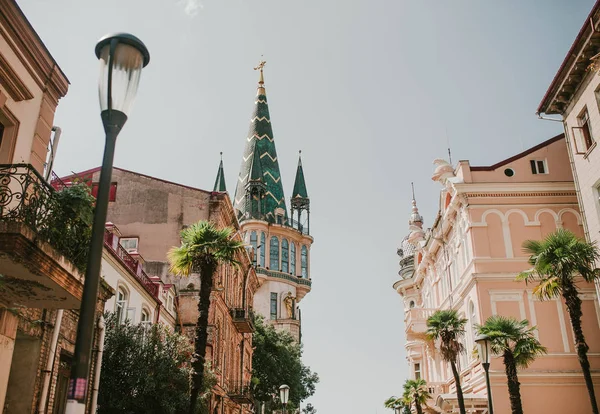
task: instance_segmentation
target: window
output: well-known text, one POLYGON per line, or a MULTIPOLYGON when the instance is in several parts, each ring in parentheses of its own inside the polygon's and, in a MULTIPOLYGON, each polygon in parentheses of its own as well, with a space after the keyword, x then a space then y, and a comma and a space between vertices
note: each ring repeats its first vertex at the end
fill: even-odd
POLYGON ((303 244, 301 251, 301 277, 303 278, 307 278, 308 276, 308 266, 307 259, 308 251, 307 247, 303 244))
POLYGON ((421 378, 421 364, 419 363, 415 363, 414 366, 414 376, 416 380, 422 379, 421 378))
MULTIPOLYGON (((256 250, 258 245, 257 242, 257 235, 256 231, 252 231, 250 234, 250 245, 252 246, 253 250, 253 255, 256 255, 256 250)), ((256 260, 255 256, 254 259, 255 260, 256 260)))
POLYGON ((281 271, 285 273, 289 273, 289 247, 288 240, 284 238, 282 241, 282 249, 281 253, 282 259, 282 265, 281 271))
POLYGON ((547 166, 546 164, 546 160, 530 160, 530 163, 532 174, 547 174, 548 172, 547 166))
POLYGON ((277 237, 273 236, 270 241, 270 269, 273 270, 279 270, 279 241, 277 237))
POLYGON ((270 319, 272 320, 276 320, 277 318, 277 293, 273 292, 271 292, 270 297, 270 319))
MULTIPOLYGON (((116 201, 117 182, 113 182, 110 186, 109 195, 109 202, 113 202, 116 201)), ((99 182, 98 184, 97 182, 92 184, 92 197, 97 198, 98 189, 99 187, 99 182)))
POLYGON ((411 309, 415 307, 415 301, 413 300, 412 299, 409 303, 409 308, 411 309))
POLYGON ((138 240, 140 240, 136 237, 130 237, 126 238, 121 238, 119 239, 119 243, 127 252, 132 253, 134 252, 137 253, 138 247, 138 240))
POLYGON ((118 290, 116 301, 115 310, 117 321, 120 323, 124 322, 126 314, 127 304, 127 297, 128 299, 127 293, 121 286, 118 290))
POLYGON ((150 316, 150 312, 146 309, 142 309, 140 323, 146 332, 147 331, 149 330, 152 324, 150 316))
POLYGON ((167 307, 168 311, 172 312, 173 310, 173 305, 174 301, 173 300, 173 296, 169 294, 168 296, 167 307))
POLYGON ((293 241, 290 246, 290 263, 291 269, 290 271, 292 275, 296 275, 296 249, 295 244, 293 241))
POLYGON ((265 267, 265 256, 266 240, 265 233, 263 232, 261 232, 261 238, 260 257, 260 267, 265 267))
MULTIPOLYGON (((577 119, 578 127, 574 127, 573 130, 577 130, 579 132, 581 145, 582 144, 586 152, 592 146, 594 142, 589 118, 589 114, 587 108, 584 108, 580 114, 577 119)), ((576 151, 577 153, 581 153, 578 148, 577 139, 575 139, 576 151)))

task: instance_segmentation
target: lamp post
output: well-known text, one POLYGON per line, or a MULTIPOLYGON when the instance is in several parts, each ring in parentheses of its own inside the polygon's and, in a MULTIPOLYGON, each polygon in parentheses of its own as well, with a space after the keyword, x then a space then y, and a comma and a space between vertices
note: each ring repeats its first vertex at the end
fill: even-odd
POLYGON ((142 69, 149 63, 149 51, 140 39, 130 34, 118 33, 105 36, 96 45, 95 52, 100 62, 99 96, 101 111, 101 117, 104 127, 106 139, 102 167, 97 195, 92 232, 79 316, 74 356, 68 392, 66 414, 84 414, 87 396, 88 378, 93 340, 95 311, 98 292, 103 245, 114 154, 117 136, 128 118, 138 87, 142 69))
POLYGON ((487 389, 488 406, 488 410, 489 414, 493 414, 493 406, 489 373, 490 361, 490 355, 491 351, 490 346, 490 339, 486 334, 482 334, 475 338, 475 341, 478 347, 478 352, 485 372, 487 389))
POLYGON ((279 390, 280 396, 280 400, 283 406, 283 414, 287 413, 286 407, 288 402, 289 396, 289 391, 290 387, 284 384, 280 386, 279 390))

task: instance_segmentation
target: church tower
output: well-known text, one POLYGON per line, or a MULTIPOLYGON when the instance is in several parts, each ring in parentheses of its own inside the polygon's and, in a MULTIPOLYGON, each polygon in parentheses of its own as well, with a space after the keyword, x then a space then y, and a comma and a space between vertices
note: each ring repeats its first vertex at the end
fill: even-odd
POLYGON ((261 62, 255 69, 260 73, 254 110, 251 119, 234 198, 234 205, 245 240, 254 249, 255 265, 261 285, 254 297, 254 310, 278 329, 289 331, 297 341, 301 341, 301 315, 299 304, 302 299, 311 289, 310 264, 310 250, 313 240, 309 233, 309 213, 310 201, 307 192, 301 160, 299 160, 291 201, 291 216, 289 216, 285 198, 267 100, 263 73, 265 62, 261 62))

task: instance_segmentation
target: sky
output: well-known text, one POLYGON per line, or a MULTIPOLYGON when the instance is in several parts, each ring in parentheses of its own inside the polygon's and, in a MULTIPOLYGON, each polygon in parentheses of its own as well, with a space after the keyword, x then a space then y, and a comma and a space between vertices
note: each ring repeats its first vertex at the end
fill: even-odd
POLYGON ((234 190, 256 92, 257 74, 253 69, 262 57, 266 60, 265 82, 284 188, 288 198, 293 185, 298 150, 302 150, 304 170, 311 202, 311 231, 315 240, 311 252, 312 292, 302 300, 304 361, 321 376, 316 393, 309 400, 321 414, 361 414, 384 413, 383 400, 400 391, 408 372, 404 346, 403 306, 401 298, 392 288, 399 271, 396 249, 407 232, 411 196, 410 183, 414 181, 418 205, 428 227, 438 210, 439 184, 431 181, 434 158, 447 158, 450 146, 453 162, 470 159, 471 165, 490 165, 561 133, 561 124, 538 120, 534 112, 594 3, 590 0, 450 0, 296 0, 19 0, 20 6, 71 82, 68 94, 59 104, 54 123, 63 129, 54 169, 61 175, 100 166, 104 141, 97 94, 98 63, 93 51, 96 41, 106 33, 125 31, 142 38, 151 53, 150 64, 144 69, 134 109, 118 139, 115 166, 200 188, 212 189, 219 161, 219 151, 223 151, 228 190, 234 190))

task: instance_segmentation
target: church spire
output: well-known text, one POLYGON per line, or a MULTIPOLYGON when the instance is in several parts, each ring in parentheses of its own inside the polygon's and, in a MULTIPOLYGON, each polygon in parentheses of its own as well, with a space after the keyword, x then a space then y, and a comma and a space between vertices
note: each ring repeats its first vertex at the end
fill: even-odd
POLYGON ((412 210, 409 221, 409 226, 415 226, 419 228, 422 228, 423 224, 423 218, 419 213, 415 197, 414 187, 414 183, 411 182, 412 192, 412 210))
POLYGON ((251 215, 251 203, 246 202, 250 195, 248 185, 250 181, 256 182, 259 178, 257 174, 262 174, 261 181, 265 188, 264 199, 262 203, 261 214, 267 222, 277 222, 276 213, 283 214, 283 220, 287 219, 287 212, 283 189, 267 101, 263 72, 266 62, 262 61, 254 69, 260 72, 254 109, 247 138, 234 198, 234 207, 238 212, 240 219, 251 215))
POLYGON ((299 157, 297 169, 294 186, 293 188, 292 199, 297 198, 304 198, 308 199, 308 195, 307 193, 303 170, 301 156, 301 149, 299 152, 299 157))
POLYGON ((213 191, 218 192, 226 192, 226 186, 224 174, 223 161, 222 157, 223 153, 221 151, 220 153, 221 158, 220 162, 217 175, 214 186, 213 191))

